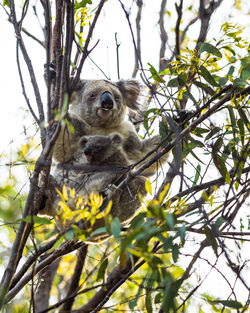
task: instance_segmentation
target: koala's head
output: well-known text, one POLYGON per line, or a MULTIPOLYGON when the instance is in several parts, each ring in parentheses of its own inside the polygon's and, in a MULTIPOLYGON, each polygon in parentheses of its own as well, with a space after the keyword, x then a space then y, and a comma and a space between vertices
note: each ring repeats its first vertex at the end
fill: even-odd
POLYGON ((113 133, 108 136, 97 135, 95 136, 84 136, 80 138, 79 143, 80 147, 83 148, 83 153, 85 154, 87 161, 91 164, 96 165, 100 165, 106 160, 118 152, 122 146, 123 141, 121 136, 117 133, 113 133))
POLYGON ((139 108, 137 101, 140 93, 140 85, 138 81, 132 80, 121 80, 117 82, 113 82, 105 80, 83 80, 79 85, 77 90, 72 95, 72 101, 70 109, 70 112, 79 117, 91 126, 110 128, 117 127, 124 119, 127 108, 134 110, 138 110, 139 108))

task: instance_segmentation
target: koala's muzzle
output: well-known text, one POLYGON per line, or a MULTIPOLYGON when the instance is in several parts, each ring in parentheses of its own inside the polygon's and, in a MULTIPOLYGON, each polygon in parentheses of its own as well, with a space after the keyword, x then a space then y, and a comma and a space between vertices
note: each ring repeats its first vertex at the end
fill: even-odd
POLYGON ((92 158, 92 153, 91 148, 87 147, 84 149, 84 153, 88 162, 90 162, 92 158))
POLYGON ((101 106, 103 110, 109 110, 113 109, 113 103, 114 105, 112 94, 108 92, 104 92, 101 96, 101 106))

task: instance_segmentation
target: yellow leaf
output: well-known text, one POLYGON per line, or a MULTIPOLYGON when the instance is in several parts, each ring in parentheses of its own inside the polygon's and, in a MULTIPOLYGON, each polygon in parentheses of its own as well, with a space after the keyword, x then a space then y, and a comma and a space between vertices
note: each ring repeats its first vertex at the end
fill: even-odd
POLYGON ((171 184, 167 183, 164 188, 162 192, 160 193, 159 198, 159 203, 161 204, 163 201, 169 189, 170 185, 171 184))
POLYGON ((24 145, 21 145, 21 153, 23 157, 27 154, 29 148, 28 144, 24 145))
POLYGON ((75 198, 75 189, 73 188, 74 189, 69 188, 70 196, 72 199, 75 198))
POLYGON ((67 201, 68 201, 68 196, 67 189, 65 185, 63 185, 62 193, 63 195, 63 199, 67 201))
POLYGON ((101 212, 95 216, 96 219, 100 219, 103 218, 103 212, 101 212))
POLYGON ((152 187, 150 181, 151 180, 147 180, 145 183, 145 188, 147 192, 151 195, 152 195, 152 187))
POLYGON ((110 212, 112 205, 112 200, 110 200, 105 210, 104 215, 105 216, 107 216, 110 212))
POLYGON ((84 197, 81 196, 77 197, 76 204, 76 208, 79 209, 83 204, 83 198, 84 197))

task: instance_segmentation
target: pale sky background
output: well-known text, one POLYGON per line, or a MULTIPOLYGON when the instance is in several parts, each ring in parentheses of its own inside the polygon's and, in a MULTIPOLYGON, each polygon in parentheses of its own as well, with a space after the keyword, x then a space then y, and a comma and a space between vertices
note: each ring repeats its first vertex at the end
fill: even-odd
MULTIPOLYGON (((20 147, 20 144, 25 143, 24 127, 32 130, 31 134, 34 134, 32 126, 33 122, 30 118, 22 92, 17 70, 16 59, 16 45, 13 27, 8 21, 3 9, 0 6, 0 39, 1 43, 0 54, 0 67, 1 71, 0 80, 1 104, 0 125, 1 141, 0 156, 3 152, 8 154, 8 161, 10 161, 9 151, 15 151, 15 147, 20 147)), ((118 40, 121 44, 119 51, 120 53, 120 68, 121 78, 130 78, 134 67, 134 52, 131 37, 125 17, 117 0, 110 0, 105 4, 103 13, 98 21, 91 44, 93 46, 99 38, 101 40, 91 56, 95 61, 112 80, 117 80, 115 45, 115 33, 117 32, 118 40)), ((159 51, 159 31, 157 23, 159 10, 161 1, 157 0, 153 1, 147 0, 144 9, 142 24, 143 33, 142 34, 142 57, 145 68, 148 62, 158 69, 159 51)), ((33 64, 39 85, 41 87, 43 99, 45 104, 46 96, 45 87, 43 79, 43 65, 45 62, 45 52, 39 45, 23 35, 24 40, 33 64)), ((216 38, 218 35, 220 25, 227 20, 231 12, 230 10, 233 0, 225 0, 212 19, 210 37, 207 39, 211 39, 211 34, 216 38)), ((101 72, 92 64, 88 61, 83 68, 82 78, 104 78, 101 72)), ((28 19, 24 26, 43 40, 39 26, 34 19, 28 19)), ((0 173, 1 176, 0 185, 8 175, 8 172, 5 166, 6 160, 0 157, 0 173)), ((211 275, 208 282, 212 287, 210 291, 216 295, 216 291, 224 287, 227 291, 227 286, 217 286, 215 280, 215 276, 211 275)), ((247 25, 249 17, 238 14, 231 22, 237 22, 243 26, 247 25)), ((32 104, 36 109, 36 105, 33 100, 33 91, 29 84, 29 79, 27 76, 27 90, 32 104)), ((199 29, 196 23, 190 30, 190 35, 195 37, 199 29)), ((242 6, 249 11, 249 0, 243 0, 242 6)), ((171 6, 170 11, 175 14, 174 1, 167 1, 171 6)), ((244 37, 249 37, 249 23, 247 28, 244 33, 244 37)), ((175 18, 171 18, 167 23, 173 23, 174 28, 175 18)), ((122 1, 130 5, 131 1, 122 1)), ((245 293, 244 288, 241 292, 245 293)), ((99 1, 93 1, 95 4, 99 1)), ((239 284, 238 288, 242 288, 239 284)), ((184 12, 184 15, 189 13, 184 12)))

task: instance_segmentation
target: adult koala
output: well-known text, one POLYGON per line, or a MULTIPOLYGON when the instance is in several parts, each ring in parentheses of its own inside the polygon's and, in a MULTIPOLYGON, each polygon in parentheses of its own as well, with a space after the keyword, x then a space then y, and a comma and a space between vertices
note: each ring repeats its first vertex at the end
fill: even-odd
MULTIPOLYGON (((99 135, 108 136, 112 133, 117 133, 121 135, 123 144, 122 149, 130 165, 139 160, 160 143, 160 136, 155 136, 149 139, 141 140, 138 135, 132 122, 126 118, 127 108, 135 111, 139 110, 138 98, 140 94, 140 83, 134 80, 121 80, 117 82, 112 82, 105 80, 83 80, 78 89, 72 94, 69 112, 66 117, 74 128, 74 132, 70 132, 67 125, 63 127, 55 144, 53 156, 58 163, 54 173, 55 183, 56 187, 64 185, 72 187, 79 184, 79 172, 72 165, 72 169, 63 167, 63 164, 71 165, 84 164, 88 163, 82 149, 79 145, 79 141, 82 136, 94 136, 99 135)), ((119 210, 124 213, 118 214, 121 222, 129 221, 136 211, 140 206, 140 202, 138 198, 138 192, 144 197, 146 193, 144 184, 138 184, 137 178, 134 178, 125 186, 119 201, 119 210)), ((52 209, 55 197, 52 192, 47 201, 46 206, 40 213, 54 216, 57 213, 52 209)), ((149 176, 155 173, 156 169, 156 165, 152 166, 143 173, 144 176, 149 176)), ((52 180, 50 185, 54 185, 52 180)))
MULTIPOLYGON (((82 81, 77 91, 72 94, 71 104, 67 118, 74 128, 74 132, 70 132, 67 126, 63 128, 55 145, 53 157, 59 163, 71 161, 77 149, 79 138, 84 135, 108 135, 112 133, 119 133, 123 138, 123 148, 131 164, 139 160, 160 143, 160 136, 155 136, 149 139, 141 140, 138 135, 133 124, 126 117, 127 108, 135 111, 139 110, 138 98, 140 94, 140 85, 138 81, 134 80, 121 80, 115 83, 105 80, 86 80, 82 81)), ((152 166, 143 173, 146 177, 155 174, 156 167, 152 166)))

